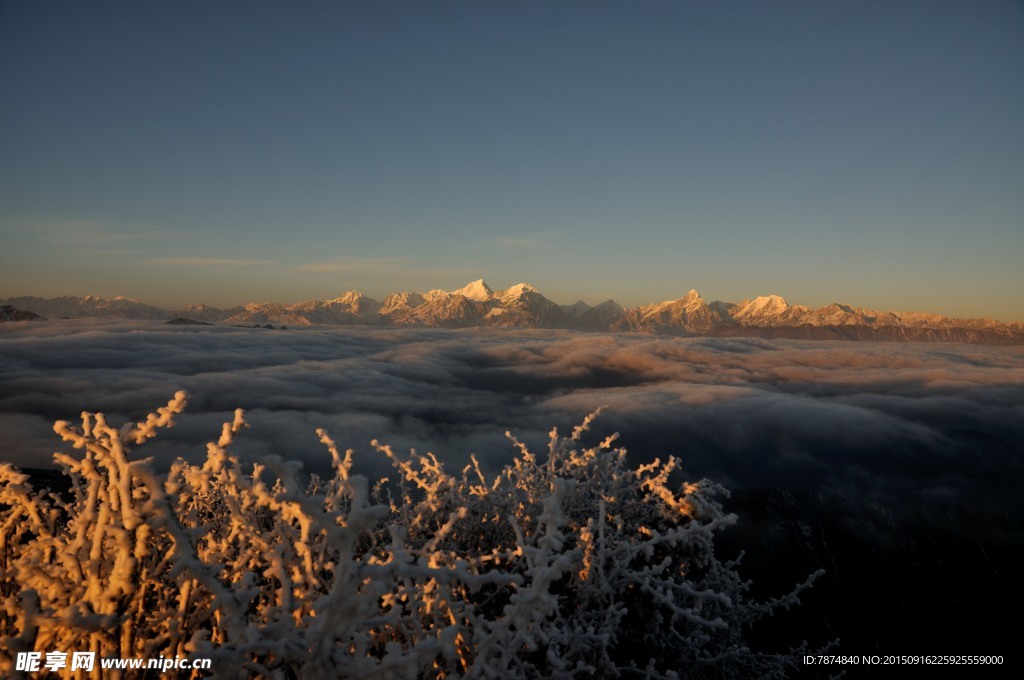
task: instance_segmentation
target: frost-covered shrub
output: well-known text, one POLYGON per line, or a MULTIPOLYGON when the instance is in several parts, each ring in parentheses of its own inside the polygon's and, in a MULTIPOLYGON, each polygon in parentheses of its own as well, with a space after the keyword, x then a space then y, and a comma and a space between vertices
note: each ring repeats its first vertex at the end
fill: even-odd
POLYGON ((144 422, 115 429, 99 414, 83 413, 80 428, 58 421, 54 430, 79 453, 54 455, 73 484, 70 500, 32 490, 27 476, 8 465, 0 466, 0 670, 10 671, 17 651, 75 650, 124 657, 211 657, 215 676, 227 678, 473 678, 758 677, 784 675, 800 650, 768 655, 750 650, 744 642, 744 627, 776 607, 791 605, 809 581, 773 603, 752 603, 733 565, 715 558, 713 534, 736 521, 716 500, 725 491, 707 480, 671 487, 675 458, 631 469, 614 436, 589 449, 580 444, 594 414, 565 439, 552 430, 547 455, 539 457, 510 435, 519 455, 491 480, 475 462, 452 475, 433 454, 403 456, 374 441, 398 473, 393 486, 352 474, 352 450, 342 453, 323 430, 318 434, 333 458, 333 477, 299 484, 299 464, 272 458, 249 469, 229 451, 234 438, 246 424, 241 410, 208 447, 204 464, 175 463, 167 475, 157 475, 149 460, 129 458, 129 448, 142 444, 183 410, 186 396, 181 392, 144 422))

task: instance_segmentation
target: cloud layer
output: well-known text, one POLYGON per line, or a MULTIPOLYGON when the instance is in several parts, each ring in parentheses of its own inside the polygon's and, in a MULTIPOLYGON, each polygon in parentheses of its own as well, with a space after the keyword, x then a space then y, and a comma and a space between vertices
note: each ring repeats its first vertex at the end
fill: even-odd
POLYGON ((688 476, 712 478, 734 489, 767 487, 845 493, 887 503, 960 503, 1019 510, 1016 492, 1024 478, 1024 349, 959 345, 773 341, 745 338, 692 339, 548 331, 457 331, 413 329, 325 328, 278 330, 73 321, 39 326, 9 324, 0 330, 0 459, 26 466, 48 466, 52 452, 64 447, 51 432, 54 419, 76 420, 83 409, 138 419, 182 388, 189 393, 188 415, 144 451, 164 465, 177 455, 197 460, 234 408, 245 408, 252 425, 237 449, 248 460, 272 453, 300 459, 309 471, 326 471, 328 459, 313 430, 324 426, 340 444, 356 449, 358 465, 369 474, 384 474, 383 463, 367 443, 374 437, 399 449, 433 450, 454 467, 463 465, 473 451, 492 470, 500 468, 515 452, 503 433, 509 430, 541 451, 552 425, 565 432, 597 407, 609 407, 595 425, 594 440, 615 430, 637 461, 674 454, 682 458, 688 476))

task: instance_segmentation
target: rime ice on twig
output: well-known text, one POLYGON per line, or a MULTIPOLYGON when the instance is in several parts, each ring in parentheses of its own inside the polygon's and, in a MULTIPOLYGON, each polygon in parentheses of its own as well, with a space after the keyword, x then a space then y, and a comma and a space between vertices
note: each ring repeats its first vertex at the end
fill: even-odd
POLYGON ((768 676, 784 672, 797 653, 757 654, 744 644, 743 626, 778 607, 791 605, 811 580, 769 604, 748 602, 745 583, 714 555, 713 533, 735 522, 715 499, 725 490, 705 480, 672 488, 675 457, 630 469, 614 434, 590 449, 580 443, 597 413, 593 413, 565 439, 553 430, 544 461, 509 434, 519 455, 491 480, 475 460, 454 477, 434 454, 401 456, 385 445, 372 443, 398 471, 399 502, 372 504, 368 479, 351 473, 353 451, 342 453, 323 429, 316 432, 332 457, 334 477, 299 488, 298 465, 273 456, 249 469, 230 451, 235 437, 247 425, 241 409, 208 446, 202 466, 177 461, 166 476, 157 475, 147 460, 130 460, 129 448, 153 437, 185 408, 185 393, 179 392, 166 406, 118 432, 99 414, 83 413, 81 428, 59 421, 54 428, 80 454, 54 454, 73 484, 71 502, 32 490, 26 475, 0 464, 0 590, 0 670, 10 671, 16 651, 60 649, 97 651, 105 657, 211 656, 217 677, 535 678, 643 677, 670 678, 683 668, 687 676, 768 676))

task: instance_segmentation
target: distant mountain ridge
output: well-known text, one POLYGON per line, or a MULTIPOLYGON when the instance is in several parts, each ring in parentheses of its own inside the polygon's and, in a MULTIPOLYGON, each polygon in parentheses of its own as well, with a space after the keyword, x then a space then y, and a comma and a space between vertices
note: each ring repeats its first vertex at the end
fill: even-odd
POLYGON ((592 306, 581 301, 568 305, 556 304, 526 282, 496 292, 482 278, 454 291, 394 292, 381 302, 351 290, 332 300, 309 300, 291 304, 255 303, 223 309, 200 304, 174 311, 164 310, 124 297, 107 300, 91 296, 50 298, 18 297, 0 301, 17 310, 30 311, 49 318, 74 317, 163 320, 179 317, 211 323, 239 324, 412 326, 457 328, 476 327, 555 328, 595 331, 636 332, 688 337, 705 336, 866 340, 942 341, 984 344, 1024 344, 1024 322, 1001 323, 990 319, 957 319, 921 312, 881 312, 835 303, 817 309, 791 304, 776 294, 735 302, 705 301, 695 289, 677 299, 626 309, 611 300, 592 306))
POLYGON ((46 319, 30 311, 22 311, 10 305, 0 305, 0 322, 33 321, 45 321, 46 319))

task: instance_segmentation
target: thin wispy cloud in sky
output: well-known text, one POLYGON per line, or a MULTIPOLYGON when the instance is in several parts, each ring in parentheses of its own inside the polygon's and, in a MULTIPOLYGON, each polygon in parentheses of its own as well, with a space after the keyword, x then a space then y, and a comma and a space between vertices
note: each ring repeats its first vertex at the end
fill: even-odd
POLYGON ((526 250, 548 248, 558 248, 565 249, 574 245, 570 229, 537 229, 538 224, 512 229, 494 239, 493 243, 501 248, 512 249, 518 248, 526 250))
POLYGON ((150 258, 145 261, 150 264, 195 267, 240 267, 263 266, 275 264, 273 260, 224 258, 196 257, 162 257, 160 258, 150 258))
MULTIPOLYGON (((478 269, 467 267, 442 267, 432 266, 429 262, 409 257, 367 257, 342 259, 326 262, 318 262, 295 265, 293 269, 314 274, 330 274, 359 275, 376 287, 383 283, 388 286, 419 285, 427 284, 429 288, 437 287, 439 281, 454 281, 480 274, 478 269)), ((389 288, 386 294, 396 291, 389 288)))
POLYGON ((409 266, 412 259, 405 257, 385 257, 381 258, 364 257, 360 258, 353 258, 337 259, 332 261, 308 263, 296 265, 294 269, 310 272, 376 272, 380 270, 392 270, 409 266))
MULTIPOLYGON (((880 310, 920 310, 956 316, 1022 320, 1024 229, 1024 90, 1018 86, 1024 67, 1024 11, 1018 3, 712 3, 653 1, 642 4, 575 2, 462 3, 441 9, 424 3, 252 4, 242 13, 220 5, 96 2, 48 8, 39 3, 0 3, 0 234, 17 233, 24 217, 75 226, 42 238, 6 238, 0 258, 0 296, 110 292, 177 309, 200 298, 226 306, 249 300, 331 298, 347 290, 386 296, 381 268, 409 269, 400 286, 409 287, 423 271, 471 271, 470 278, 530 283, 562 300, 615 300, 626 307, 680 296, 692 288, 732 301, 772 292, 817 308, 838 300, 880 310), (145 266, 153 258, 211 258, 211 252, 229 259, 279 262, 295 276, 267 277, 258 266, 196 267, 186 285, 174 286, 165 268, 145 266), (132 245, 122 256, 83 258, 78 248, 104 244, 132 245)), ((426 283, 442 289, 461 285, 454 277, 426 283)))
POLYGON ((72 220, 54 221, 42 219, 14 219, 8 225, 13 232, 19 232, 25 235, 40 235, 51 245, 64 246, 105 246, 113 244, 135 244, 193 238, 197 234, 183 230, 173 230, 156 227, 141 229, 126 229, 116 228, 97 220, 72 220))

